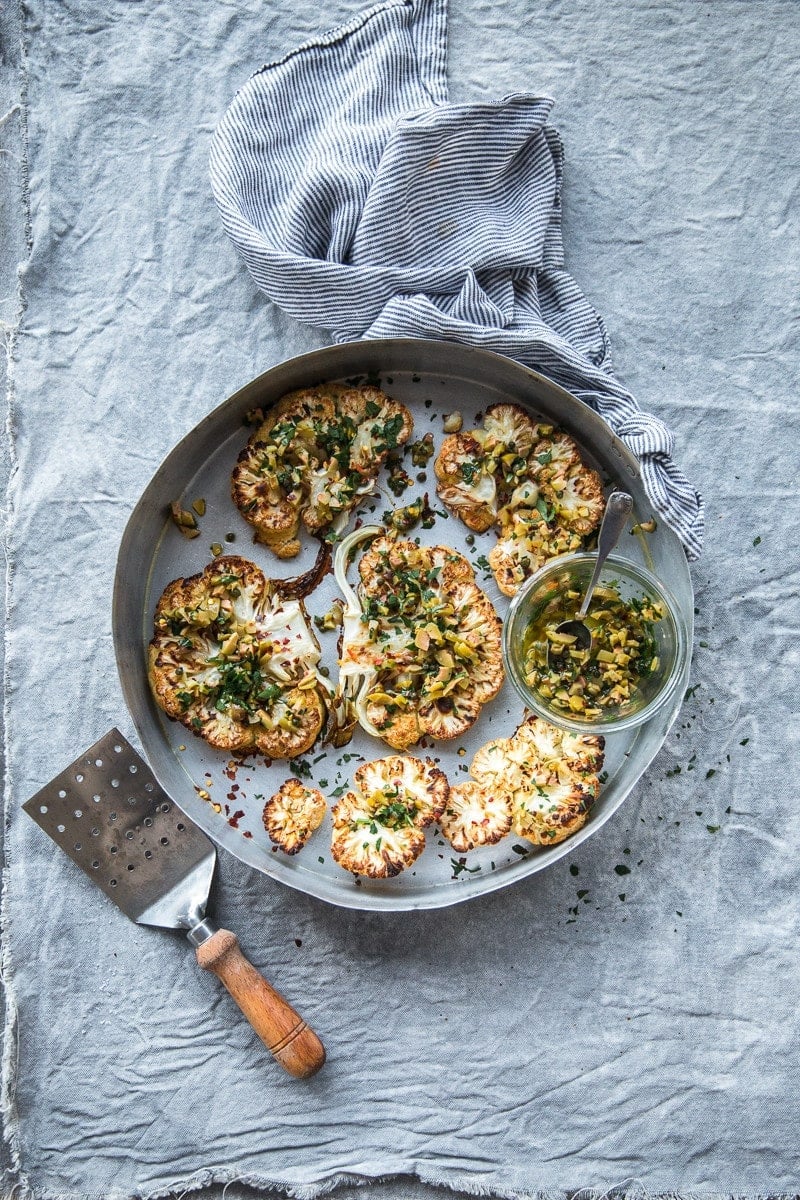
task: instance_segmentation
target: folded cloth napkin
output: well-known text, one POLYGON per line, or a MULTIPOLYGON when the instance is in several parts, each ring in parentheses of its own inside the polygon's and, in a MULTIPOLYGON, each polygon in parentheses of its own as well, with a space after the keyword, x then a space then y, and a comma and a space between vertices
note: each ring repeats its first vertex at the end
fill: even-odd
POLYGON ((223 222, 259 289, 295 318, 329 329, 338 342, 360 338, 427 337, 464 342, 502 353, 544 373, 593 407, 637 457, 653 509, 678 535, 691 559, 702 551, 703 500, 672 461, 674 436, 659 418, 644 412, 612 374, 609 342, 603 322, 564 267, 561 229, 562 141, 547 123, 553 100, 528 94, 513 94, 495 102, 457 105, 447 102, 445 0, 390 0, 255 73, 237 95, 215 131, 210 160, 212 188, 223 222))

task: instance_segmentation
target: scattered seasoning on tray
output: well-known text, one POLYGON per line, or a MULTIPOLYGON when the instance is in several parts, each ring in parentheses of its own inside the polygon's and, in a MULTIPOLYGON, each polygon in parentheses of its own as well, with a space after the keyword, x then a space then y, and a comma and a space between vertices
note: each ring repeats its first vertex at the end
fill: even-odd
POLYGON ((479 872, 481 868, 480 864, 473 867, 468 867, 466 857, 463 856, 458 859, 451 858, 450 862, 453 872, 452 879, 456 879, 464 872, 471 874, 479 872))

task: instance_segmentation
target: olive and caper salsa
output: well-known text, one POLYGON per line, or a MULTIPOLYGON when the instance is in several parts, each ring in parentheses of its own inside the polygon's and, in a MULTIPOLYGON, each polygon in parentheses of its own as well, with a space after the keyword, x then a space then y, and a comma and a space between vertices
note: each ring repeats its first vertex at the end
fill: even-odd
POLYGON ((523 637, 522 659, 526 682, 552 708, 576 719, 590 719, 609 714, 608 710, 623 711, 634 704, 640 684, 661 666, 654 627, 665 616, 661 605, 647 597, 623 599, 615 582, 596 588, 584 622, 593 636, 589 650, 578 647, 576 636, 557 630, 558 624, 574 619, 582 598, 581 592, 572 589, 557 593, 535 613, 523 637))

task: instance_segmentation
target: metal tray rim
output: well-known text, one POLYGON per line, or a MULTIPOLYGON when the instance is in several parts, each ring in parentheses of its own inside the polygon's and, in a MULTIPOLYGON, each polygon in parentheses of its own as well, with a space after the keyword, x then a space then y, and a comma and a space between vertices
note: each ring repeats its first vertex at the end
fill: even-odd
MULTIPOLYGON (((150 699, 142 654, 137 669, 130 659, 130 640, 125 637, 126 616, 123 611, 129 586, 128 563, 137 528, 152 512, 151 497, 191 445, 202 437, 203 430, 215 427, 222 412, 243 406, 247 397, 268 387, 272 378, 293 371, 321 380, 362 373, 372 368, 347 362, 349 356, 377 355, 383 360, 392 356, 452 355, 487 366, 512 375, 558 397, 569 406, 579 405, 589 423, 602 434, 631 477, 640 480, 637 461, 594 410, 569 391, 529 367, 491 351, 451 342, 412 338, 401 338, 338 343, 280 362, 242 386, 209 412, 165 455, 130 514, 117 555, 112 602, 112 625, 115 655, 123 697, 155 778, 174 801, 214 842, 264 875, 306 894, 343 908, 370 911, 415 911, 447 907, 497 891, 555 864, 597 832, 621 806, 658 752, 680 710, 689 673, 689 663, 675 693, 675 700, 639 730, 655 733, 655 741, 644 765, 623 783, 619 777, 612 802, 576 834, 561 844, 521 861, 511 870, 470 880, 468 886, 455 886, 418 897, 401 894, 372 893, 356 888, 330 888, 328 879, 312 875, 300 879, 269 871, 248 852, 248 842, 240 838, 241 846, 228 845, 211 819, 204 819, 185 801, 170 769, 171 755, 154 752, 154 734, 162 738, 155 706, 150 699), (141 704, 141 678, 144 674, 149 704, 141 704)), ((692 590, 688 566, 678 540, 674 539, 691 596, 692 590)), ((686 613, 691 637, 693 625, 693 608, 686 613)))

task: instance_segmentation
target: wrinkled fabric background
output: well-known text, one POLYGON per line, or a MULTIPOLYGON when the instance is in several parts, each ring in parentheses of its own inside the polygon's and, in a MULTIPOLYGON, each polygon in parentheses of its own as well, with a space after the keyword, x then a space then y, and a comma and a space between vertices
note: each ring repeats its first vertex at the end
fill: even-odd
MULTIPOLYGON (((693 693, 647 779, 599 834, 550 871, 471 905, 425 914, 382 916, 337 910, 283 889, 222 853, 214 911, 325 1035, 330 1066, 303 1087, 272 1070, 214 982, 194 969, 186 943, 126 924, 19 811, 20 802, 114 722, 130 734, 113 666, 109 605, 115 553, 129 511, 163 454, 212 406, 269 365, 324 342, 263 302, 222 234, 210 195, 206 161, 211 129, 250 70, 358 10, 358 0, 337 0, 322 13, 310 2, 32 0, 23 6, 24 54, 15 6, 2 10, 3 331, 9 352, 9 587, 5 647, 6 863, 4 907, 6 1195, 148 1197, 209 1183, 237 1200, 245 1185, 285 1187, 299 1195, 397 1173, 474 1192, 558 1196, 581 1187, 637 1193, 794 1193, 800 1189, 800 1017, 800 821, 797 814, 798 524, 798 62, 800 10, 795 3, 657 4, 451 0, 449 67, 452 99, 488 98, 521 87, 552 93, 566 151, 564 230, 567 264, 609 325, 619 377, 679 434, 678 459, 708 499, 707 555, 694 570, 698 608, 693 693)), ((430 1195, 407 1178, 389 1187, 368 1183, 362 1195, 430 1195)))

